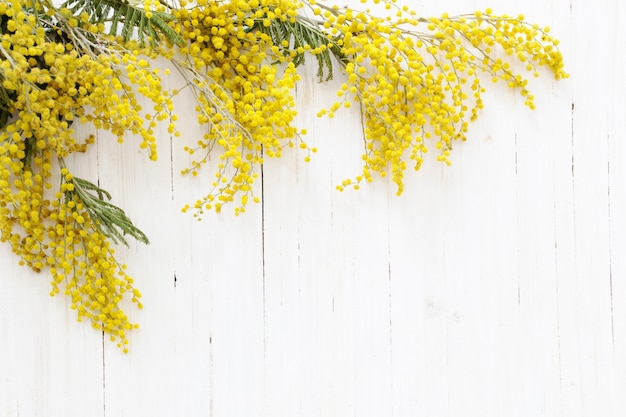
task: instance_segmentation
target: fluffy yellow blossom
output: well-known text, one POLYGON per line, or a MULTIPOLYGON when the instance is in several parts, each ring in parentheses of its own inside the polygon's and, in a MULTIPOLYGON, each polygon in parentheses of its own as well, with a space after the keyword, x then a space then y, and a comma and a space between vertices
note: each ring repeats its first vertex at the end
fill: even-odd
POLYGON ((52 276, 52 295, 62 292, 70 296, 79 320, 86 319, 118 341, 121 348, 126 349, 127 339, 123 331, 135 328, 119 305, 125 293, 133 291, 132 281, 114 259, 111 244, 118 236, 101 232, 115 230, 93 217, 95 205, 100 204, 121 219, 119 212, 96 197, 86 200, 103 191, 89 188, 92 184, 74 177, 64 163, 64 158, 73 153, 85 151, 94 141, 94 137, 77 138, 72 126, 76 119, 111 132, 121 140, 130 132, 137 133, 150 158, 156 159, 154 128, 149 120, 161 120, 167 118, 168 110, 156 107, 171 103, 164 94, 156 70, 145 64, 155 54, 133 42, 113 42, 102 32, 103 26, 91 24, 87 15, 82 13, 75 17, 65 8, 56 9, 47 3, 20 0, 12 2, 11 8, 0 2, 0 21, 6 24, 0 47, 0 75, 3 80, 1 96, 4 100, 0 117, 0 240, 9 243, 24 264, 36 271, 49 269, 52 276), (139 99, 136 92, 155 105, 155 110, 147 120, 137 104, 139 99), (59 191, 52 196, 50 190, 60 174, 62 180, 59 191), (48 18, 56 21, 56 30, 49 29, 48 18), (69 36, 75 36, 76 45, 68 44, 69 36), (53 167, 61 164, 63 169, 55 173, 53 167), (101 285, 94 285, 93 280, 103 281, 101 285))
POLYGON ((338 68, 344 78, 334 103, 317 116, 337 117, 342 108, 359 107, 363 115, 365 147, 362 173, 337 185, 339 190, 373 180, 373 175, 391 176, 401 194, 407 163, 419 170, 429 149, 436 153, 436 160, 449 165, 454 142, 467 139, 469 123, 480 114, 485 79, 500 82, 519 91, 528 107, 534 108, 534 99, 527 87, 526 74, 539 75, 539 67, 546 66, 557 79, 567 77, 557 42, 546 29, 526 22, 523 17, 496 16, 490 10, 452 17, 424 18, 393 0, 372 0, 387 13, 382 18, 369 10, 353 10, 310 0, 181 0, 175 8, 162 1, 104 2, 97 7, 79 1, 62 4, 38 0, 0 1, 0 240, 9 244, 24 266, 51 273, 51 295, 62 293, 68 296, 79 321, 87 321, 117 342, 122 351, 128 351, 128 332, 137 327, 121 307, 125 300, 140 308, 141 293, 115 257, 114 244, 126 243, 125 234, 147 243, 147 238, 120 209, 109 203, 110 195, 94 184, 73 175, 65 160, 69 155, 86 151, 96 139, 76 137, 74 123, 88 124, 113 134, 119 143, 132 139, 152 161, 157 158, 156 132, 180 138, 173 98, 182 89, 167 91, 160 78, 169 72, 157 67, 155 58, 168 59, 196 98, 197 121, 206 132, 182 146, 194 159, 183 174, 206 177, 207 193, 183 208, 200 219, 207 210, 220 211, 229 204, 237 214, 243 213, 248 203, 261 201, 254 191, 264 159, 281 156, 285 148, 299 148, 308 162, 316 151, 301 139, 306 132, 293 125, 296 119, 294 89, 299 79, 297 68, 308 56, 317 61, 319 80, 329 79, 338 68), (210 158, 215 164, 215 172, 205 173, 210 158))
POLYGON ((566 77, 561 54, 557 48, 558 42, 548 34, 549 30, 525 22, 522 15, 515 18, 493 15, 491 10, 453 17, 444 14, 439 18, 415 18, 416 13, 405 7, 399 8, 393 0, 380 0, 389 9, 397 9, 396 17, 378 17, 369 11, 359 12, 349 9, 327 7, 321 4, 311 6, 314 15, 323 16, 339 34, 333 37, 347 79, 338 92, 341 101, 319 112, 318 116, 334 117, 340 106, 350 107, 350 100, 359 105, 364 117, 365 148, 363 173, 358 179, 346 181, 337 187, 342 191, 346 186, 358 184, 361 180, 372 181, 373 172, 385 177, 389 171, 397 187, 397 194, 401 194, 404 188, 403 180, 408 154, 416 170, 420 168, 427 150, 425 139, 434 140, 438 161, 449 164, 454 141, 467 139, 468 123, 475 120, 483 104, 482 98, 484 73, 489 74, 494 81, 504 80, 507 86, 519 90, 527 106, 534 110, 534 99, 527 89, 527 81, 522 74, 515 73, 510 64, 500 57, 511 55, 524 64, 526 69, 535 76, 539 66, 547 66, 557 79, 566 77))

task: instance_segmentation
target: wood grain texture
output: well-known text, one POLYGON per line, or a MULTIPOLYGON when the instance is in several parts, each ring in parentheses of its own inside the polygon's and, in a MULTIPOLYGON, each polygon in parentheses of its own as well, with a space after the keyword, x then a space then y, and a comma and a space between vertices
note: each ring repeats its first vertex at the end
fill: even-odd
MULTIPOLYGON (((7 246, 0 246, 0 414, 4 416, 299 416, 566 417, 622 416, 626 403, 626 180, 624 132, 626 128, 626 83, 623 76, 626 6, 619 2, 571 0, 505 0, 457 2, 448 0, 415 4, 422 15, 455 14, 492 7, 495 13, 526 14, 527 20, 551 26, 560 43, 572 78, 554 83, 546 73, 530 82, 536 97, 537 112, 526 109, 521 99, 501 85, 488 86, 484 111, 470 129, 469 140, 455 147, 452 166, 445 169, 430 159, 418 173, 408 172, 404 196, 396 198, 394 184, 382 179, 355 191, 336 192, 335 185, 359 173, 363 131, 358 111, 352 109, 331 120, 315 118, 317 110, 332 103, 341 78, 319 85, 312 68, 303 68, 296 93, 299 126, 308 129, 308 142, 320 150, 309 164, 295 151, 266 162, 256 192, 264 199, 241 216, 207 214, 201 223, 179 209, 203 195, 205 178, 182 177, 179 172, 189 161, 183 142, 203 133, 189 120, 183 138, 171 141, 164 131, 159 140, 159 162, 151 163, 130 136, 122 147, 99 132, 96 150, 71 162, 72 169, 104 186, 153 242, 118 250, 144 295, 145 308, 132 314, 142 327, 131 336, 131 353, 125 356, 86 325, 77 323, 64 297, 49 298, 48 277, 21 268, 7 246)), ((176 104, 181 118, 194 114, 192 98, 180 95, 176 104)))

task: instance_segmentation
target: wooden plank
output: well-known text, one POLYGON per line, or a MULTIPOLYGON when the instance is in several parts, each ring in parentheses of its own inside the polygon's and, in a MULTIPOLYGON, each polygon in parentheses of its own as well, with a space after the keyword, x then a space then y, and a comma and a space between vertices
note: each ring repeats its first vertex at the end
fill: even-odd
POLYGON ((612 64, 611 58, 596 47, 598 42, 613 36, 612 16, 615 8, 607 2, 591 7, 582 1, 573 1, 573 27, 576 28, 590 20, 605 22, 586 37, 577 30, 573 33, 572 44, 579 50, 587 51, 584 58, 577 54, 573 54, 572 88, 575 108, 573 115, 573 160, 574 206, 577 296, 569 306, 572 312, 578 310, 577 343, 580 356, 565 366, 580 371, 580 380, 577 388, 581 397, 580 414, 588 415, 596 410, 597 404, 606 404, 603 411, 607 414, 617 415, 618 411, 612 407, 612 398, 615 394, 612 375, 614 371, 611 319, 611 283, 609 250, 608 175, 607 171, 608 157, 608 128, 606 115, 609 110, 605 96, 613 88, 607 77, 595 77, 594 88, 586 88, 588 77, 595 74, 594 66, 609 68, 612 64))
MULTIPOLYGON (((620 70, 621 64, 615 62, 607 68, 608 84, 616 93, 609 96, 607 107, 608 141, 608 190, 609 242, 611 309, 611 341, 612 371, 608 383, 611 393, 608 406, 613 414, 617 415, 623 405, 620 393, 626 391, 626 280, 626 258, 622 255, 626 242, 626 187, 624 187, 625 167, 622 162, 626 155, 626 145, 622 139, 622 133, 626 127, 624 112, 626 108, 623 93, 626 89, 626 84, 620 70)), ((616 3, 610 8, 608 21, 615 41, 608 46, 607 60, 620 60, 620 52, 626 42, 626 31, 619 19, 626 11, 623 3, 616 3)))
MULTIPOLYGON (((0 300, 0 376, 0 407, 2 414, 8 416, 45 414, 52 416, 85 415, 104 416, 104 406, 102 340, 101 336, 84 323, 77 323, 76 314, 70 307, 70 300, 62 293, 50 298, 50 277, 46 270, 39 274, 17 265, 18 259, 10 250, 8 244, 3 244, 0 250, 0 257, 2 266, 0 300), (76 401, 77 394, 81 400, 76 401)), ((70 158, 66 161, 76 174, 86 176, 94 172, 95 152, 75 158, 70 158)), ((77 128, 77 135, 90 134, 89 129, 77 128)))

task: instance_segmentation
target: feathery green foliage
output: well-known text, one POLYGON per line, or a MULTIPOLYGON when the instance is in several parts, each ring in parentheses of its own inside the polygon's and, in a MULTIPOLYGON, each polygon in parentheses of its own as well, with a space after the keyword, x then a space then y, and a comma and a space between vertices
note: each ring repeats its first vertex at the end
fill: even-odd
POLYGON ((69 8, 75 16, 85 11, 92 23, 103 23, 109 26, 109 34, 120 35, 126 42, 136 36, 142 45, 148 40, 152 45, 157 45, 161 40, 163 35, 168 42, 182 46, 183 38, 167 24, 174 19, 170 14, 156 11, 149 16, 143 7, 134 5, 125 0, 67 0, 62 6, 69 8))
POLYGON ((149 244, 149 239, 141 230, 136 227, 122 209, 106 201, 111 199, 111 195, 107 191, 88 181, 77 177, 73 177, 70 182, 74 187, 73 191, 67 191, 66 195, 70 200, 74 192, 83 203, 97 228, 101 233, 109 238, 116 244, 121 243, 128 246, 125 235, 130 235, 142 243, 149 244))
POLYGON ((273 43, 280 48, 285 56, 292 56, 292 62, 297 66, 302 65, 305 61, 305 54, 315 51, 314 55, 317 60, 318 68, 317 75, 321 81, 331 79, 333 75, 333 66, 332 55, 339 61, 343 61, 347 58, 341 53, 337 40, 340 38, 329 39, 327 34, 320 30, 318 23, 303 16, 297 16, 294 21, 275 19, 270 22, 269 26, 265 26, 262 21, 257 21, 250 30, 262 32, 270 36, 273 43), (310 49, 308 52, 304 48, 310 49))

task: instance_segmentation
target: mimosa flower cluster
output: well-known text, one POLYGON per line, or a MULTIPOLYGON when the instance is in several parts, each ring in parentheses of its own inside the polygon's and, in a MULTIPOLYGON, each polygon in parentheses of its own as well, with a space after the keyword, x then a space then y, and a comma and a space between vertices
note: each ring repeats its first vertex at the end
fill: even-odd
POLYGON ((549 29, 526 23, 522 15, 515 17, 493 15, 491 10, 453 17, 444 14, 439 18, 419 18, 407 7, 396 6, 395 1, 383 1, 387 10, 396 10, 392 17, 378 17, 369 10, 358 12, 350 9, 311 4, 314 15, 321 17, 323 26, 335 35, 334 41, 345 59, 339 61, 347 77, 337 95, 341 98, 328 109, 322 109, 318 115, 332 117, 342 107, 349 107, 354 103, 360 106, 364 119, 365 152, 363 156, 364 166, 362 175, 336 186, 341 190, 350 184, 357 188, 361 180, 372 181, 372 174, 377 173, 384 177, 390 171, 399 196, 404 188, 403 178, 408 159, 412 160, 415 171, 421 168, 430 140, 436 149, 436 159, 449 165, 454 140, 466 140, 469 122, 475 120, 483 104, 481 95, 485 90, 483 83, 486 74, 493 82, 504 81, 508 87, 519 90, 527 106, 534 110, 533 96, 527 89, 528 80, 503 58, 511 56, 522 64, 522 69, 538 77, 538 66, 547 66, 557 79, 567 77, 557 40, 549 36, 549 29))
POLYGON ((75 123, 92 123, 96 128, 109 131, 122 142, 127 135, 134 134, 151 159, 156 159, 154 128, 157 121, 167 118, 170 100, 161 88, 156 69, 150 68, 145 58, 150 54, 133 43, 123 43, 103 34, 103 26, 90 23, 88 14, 74 16, 68 9, 52 7, 47 3, 19 0, 0 3, 2 37, 0 41, 0 75, 3 103, 0 136, 0 240, 9 243, 24 264, 36 271, 47 269, 51 274, 52 295, 61 292, 69 296, 80 320, 89 320, 94 328, 103 330, 125 350, 127 331, 136 327, 120 307, 125 297, 140 306, 140 293, 133 285, 133 279, 124 272, 125 266, 115 261, 113 243, 124 240, 123 234, 128 233, 142 240, 148 240, 123 215, 122 211, 102 198, 105 192, 86 180, 75 178, 65 164, 67 155, 85 151, 94 141, 93 137, 78 138, 72 127, 75 123), (154 105, 153 113, 140 112, 139 98, 134 90, 154 105), (129 222, 120 226, 116 219, 129 222))
POLYGON ((486 81, 500 81, 519 91, 528 107, 535 108, 525 75, 538 76, 541 65, 547 67, 557 79, 567 77, 557 42, 545 28, 525 22, 524 17, 496 16, 489 10, 466 15, 425 18, 391 0, 373 0, 373 7, 381 7, 381 13, 342 8, 310 0, 180 0, 176 4, 161 0, 147 0, 143 2, 70 0, 58 5, 47 0, 0 1, 0 240, 9 243, 24 266, 51 274, 51 294, 67 294, 79 321, 87 320, 127 351, 128 332, 137 327, 121 306, 140 305, 140 293, 115 256, 115 244, 126 243, 127 235, 147 244, 148 239, 119 208, 110 203, 111 197, 95 178, 75 178, 67 157, 87 151, 95 141, 94 136, 78 137, 73 126, 88 124, 112 134, 119 142, 136 141, 150 159, 157 159, 157 125, 166 122, 168 134, 190 153, 192 162, 182 173, 207 178, 207 193, 183 208, 200 219, 207 210, 221 211, 226 204, 234 207, 235 215, 243 212, 250 201, 259 202, 254 186, 266 157, 280 157, 285 148, 302 148, 307 162, 316 150, 304 142, 306 132, 294 125, 296 117, 294 90, 299 79, 297 67, 310 58, 317 62, 320 81, 340 73, 343 81, 335 103, 317 115, 335 118, 342 107, 358 106, 364 117, 363 173, 336 186, 340 190, 390 174, 400 195, 407 163, 419 170, 430 147, 435 149, 436 159, 449 165, 454 142, 467 139, 469 123, 479 115, 486 81), (202 137, 180 137, 173 98, 187 88, 195 98, 197 123, 205 128, 202 137), (185 81, 181 88, 170 91, 164 87, 159 63, 166 58, 185 81))
POLYGON ((292 147, 297 144, 307 148, 300 138, 302 133, 293 124, 296 113, 293 92, 299 77, 289 56, 284 56, 268 34, 252 29, 256 25, 269 26, 272 21, 287 22, 296 19, 298 3, 290 1, 262 1, 235 0, 228 2, 214 2, 200 1, 193 7, 179 9, 172 12, 176 20, 173 28, 184 38, 185 46, 167 52, 176 67, 190 83, 196 94, 198 122, 207 126, 207 133, 185 149, 191 154, 197 157, 183 173, 197 175, 213 153, 218 155, 217 171, 210 181, 210 191, 194 204, 185 207, 184 212, 193 208, 197 217, 206 209, 220 211, 224 204, 235 202, 235 214, 243 212, 249 200, 260 201, 253 193, 253 185, 264 157, 280 157, 284 147, 292 147))

